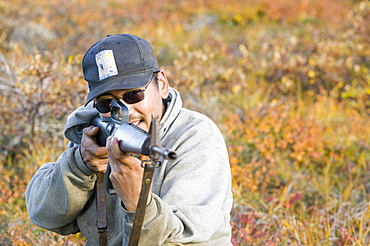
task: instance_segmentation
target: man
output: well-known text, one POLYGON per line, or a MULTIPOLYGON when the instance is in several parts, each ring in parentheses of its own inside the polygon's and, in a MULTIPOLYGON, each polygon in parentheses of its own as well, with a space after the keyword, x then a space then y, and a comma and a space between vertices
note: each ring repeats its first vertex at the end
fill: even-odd
POLYGON ((148 199, 139 245, 205 245, 216 246, 231 245, 230 213, 232 204, 231 179, 227 150, 222 135, 214 123, 202 114, 182 108, 182 103, 179 93, 169 85, 165 72, 159 69, 151 45, 145 39, 129 34, 120 34, 107 37, 93 45, 86 53, 82 62, 84 75, 90 89, 85 106, 80 107, 68 117, 64 134, 72 143, 59 158, 56 162, 44 164, 37 172, 29 183, 26 193, 27 208, 32 222, 39 226, 64 235, 80 232, 87 240, 87 245, 98 245, 99 241, 96 222, 97 216, 95 185, 98 173, 105 172, 109 161, 111 169, 110 179, 118 195, 106 195, 106 206, 108 226, 108 245, 127 245, 130 235, 141 188, 143 172, 140 159, 119 150, 117 137, 108 137, 106 147, 99 146, 95 139, 99 131, 98 127, 89 126, 91 119, 96 116, 109 116, 111 101, 116 100, 126 105, 129 111, 129 121, 146 131, 150 130, 151 116, 160 116, 160 137, 162 146, 175 150, 178 157, 173 163, 165 160, 155 170, 152 185, 148 199))

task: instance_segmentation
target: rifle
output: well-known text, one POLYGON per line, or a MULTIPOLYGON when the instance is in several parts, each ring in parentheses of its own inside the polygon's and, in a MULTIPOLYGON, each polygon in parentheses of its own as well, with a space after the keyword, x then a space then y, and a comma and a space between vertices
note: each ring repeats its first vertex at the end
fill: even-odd
MULTIPOLYGON (((178 157, 174 151, 162 147, 159 140, 158 117, 154 118, 152 117, 150 129, 149 133, 129 122, 128 108, 120 101, 112 100, 111 111, 111 116, 102 118, 98 116, 91 119, 91 124, 100 128, 97 138, 97 143, 101 146, 105 146, 107 138, 110 136, 114 136, 118 138, 119 142, 119 147, 121 151, 135 156, 135 154, 144 155, 151 157, 155 155, 161 156, 168 160, 174 161, 178 157)), ((108 194, 116 194, 109 179, 110 167, 108 163, 106 174, 106 183, 108 194)), ((160 165, 157 160, 156 166, 160 165)))
MULTIPOLYGON (((142 165, 144 169, 144 173, 142 181, 142 187, 136 212, 133 226, 129 242, 129 246, 134 246, 138 244, 146 207, 146 203, 152 180, 154 168, 160 165, 160 157, 172 161, 176 160, 177 156, 175 152, 169 149, 163 148, 160 143, 159 134, 159 127, 158 125, 159 117, 152 117, 149 133, 129 122, 128 108, 121 101, 112 100, 110 117, 94 117, 90 124, 100 128, 97 138, 97 143, 101 146, 105 146, 107 138, 111 136, 117 137, 119 141, 119 147, 122 152, 134 155, 145 155, 150 157, 150 161, 143 161, 142 165)), ((96 193, 101 195, 97 198, 98 206, 98 231, 102 240, 100 245, 105 245, 107 229, 106 211, 99 212, 101 210, 105 210, 105 206, 102 201, 101 191, 96 193)), ((109 177, 111 170, 109 163, 105 175, 105 187, 109 195, 115 195, 116 193, 109 177)), ((105 198, 103 199, 105 203, 105 198)))

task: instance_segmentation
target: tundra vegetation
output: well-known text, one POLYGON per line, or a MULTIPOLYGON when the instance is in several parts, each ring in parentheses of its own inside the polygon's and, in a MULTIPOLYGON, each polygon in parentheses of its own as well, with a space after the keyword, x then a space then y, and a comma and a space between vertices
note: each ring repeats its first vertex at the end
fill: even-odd
POLYGON ((47 1, 3 0, 0 4, 0 183, 0 245, 82 245, 85 240, 80 234, 61 236, 35 226, 30 222, 25 206, 24 191, 33 174, 43 163, 56 160, 68 144, 62 132, 68 113, 85 102, 87 86, 82 77, 81 58, 90 45, 108 34, 131 33, 144 37, 152 43, 161 68, 166 70, 170 83, 182 93, 185 107, 202 112, 212 118, 219 126, 227 142, 233 179, 234 205, 232 213, 233 245, 370 245, 370 211, 369 207, 370 175, 370 5, 369 1, 347 0, 229 0, 175 1, 115 0, 98 1, 94 0, 51 0, 47 1))

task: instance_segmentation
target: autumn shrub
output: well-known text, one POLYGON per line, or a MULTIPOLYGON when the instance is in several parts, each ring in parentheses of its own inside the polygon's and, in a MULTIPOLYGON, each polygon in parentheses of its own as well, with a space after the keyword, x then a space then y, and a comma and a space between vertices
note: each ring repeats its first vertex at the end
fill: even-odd
MULTIPOLYGON (((239 65, 246 71, 251 71, 252 80, 262 83, 270 83, 274 90, 276 96, 281 95, 293 95, 300 91, 306 91, 313 95, 318 93, 330 91, 337 94, 337 97, 348 97, 353 91, 355 95, 351 98, 356 98, 364 102, 368 99, 368 93, 369 87, 367 83, 369 70, 369 63, 367 51, 369 50, 369 43, 365 41, 367 34, 351 35, 354 18, 350 17, 345 27, 336 34, 332 33, 338 31, 325 28, 317 29, 316 25, 300 25, 293 27, 282 28, 271 37, 270 33, 260 33, 256 40, 249 41, 247 34, 244 40, 240 40, 239 50, 236 54, 240 55, 239 65), (357 37, 363 35, 364 39, 357 37)), ((361 25, 365 26, 369 25, 367 18, 363 16, 369 15, 367 11, 360 11, 362 24, 361 25)))
POLYGON ((0 200, 0 244, 3 245, 66 245, 83 245, 85 240, 80 234, 72 236, 62 236, 52 232, 43 229, 32 224, 28 217, 25 206, 25 197, 24 192, 29 181, 38 168, 44 163, 55 160, 60 154, 62 150, 59 146, 58 142, 55 138, 47 144, 34 139, 33 148, 24 150, 23 155, 15 160, 10 158, 2 163, 0 170, 1 175, 0 180, 0 186, 2 193, 0 200))
POLYGON ((366 171, 370 163, 369 124, 357 110, 326 96, 320 96, 316 102, 299 109, 290 103, 280 104, 274 103, 253 108, 245 107, 242 111, 230 112, 224 123, 230 155, 233 177, 234 196, 237 201, 233 221, 235 225, 234 237, 238 245, 315 245, 329 239, 333 245, 346 245, 358 242, 370 242, 367 223, 361 225, 369 216, 367 204, 368 176, 366 171), (357 216, 351 216, 358 207, 362 208, 357 216), (343 214, 352 213, 348 217, 343 214))
POLYGON ((3 193, 0 198, 0 245, 82 245, 84 241, 80 234, 63 237, 32 225, 25 210, 24 193, 27 184, 36 170, 45 162, 54 161, 64 149, 67 143, 62 134, 66 116, 75 108, 84 103, 87 89, 81 70, 81 60, 84 53, 92 43, 108 34, 127 32, 146 37, 152 43, 160 65, 167 73, 170 84, 179 90, 183 96, 184 106, 204 113, 216 121, 225 137, 229 151, 235 201, 232 215, 233 245, 365 245, 370 244, 368 194, 370 188, 368 170, 370 164, 369 101, 370 90, 369 75, 369 27, 370 5, 368 1, 305 0, 253 1, 232 0, 227 4, 222 0, 149 2, 145 1, 65 1, 61 0, 41 1, 0 1, 0 163, 0 187, 3 193))
POLYGON ((12 69, 4 58, 2 62, 9 72, 3 72, 3 80, 2 85, 3 89, 0 94, 0 102, 1 108, 0 121, 2 125, 0 138, 2 154, 5 158, 10 153, 17 153, 21 152, 19 148, 32 148, 34 139, 40 138, 44 139, 46 144, 56 138, 62 138, 61 126, 66 117, 76 105, 81 105, 84 101, 86 89, 81 82, 81 75, 79 66, 76 65, 76 61, 80 62, 81 57, 73 57, 65 58, 57 54, 58 59, 51 53, 27 55, 18 50, 17 58, 26 56, 25 63, 15 70, 12 69))
POLYGON ((196 43, 185 43, 177 53, 173 63, 173 69, 169 69, 171 82, 177 87, 189 94, 189 104, 200 105, 206 101, 214 101, 211 97, 222 98, 218 95, 231 94, 229 98, 238 98, 241 108, 246 102, 241 97, 261 91, 270 95, 269 100, 279 100, 285 97, 294 97, 298 99, 304 94, 309 95, 314 101, 315 95, 329 93, 334 97, 352 104, 360 110, 369 110, 369 86, 368 82, 369 66, 369 42, 367 41, 368 33, 364 27, 369 25, 369 4, 364 2, 355 11, 351 12, 343 22, 341 28, 332 29, 328 26, 300 23, 293 25, 266 26, 258 23, 250 24, 247 28, 237 27, 229 31, 233 40, 229 37, 220 35, 224 30, 213 23, 201 28, 206 37, 199 33, 202 44, 199 48, 196 43))
POLYGON ((347 175, 344 171, 349 164, 351 168, 355 168, 358 176, 361 172, 361 168, 366 168, 369 157, 368 151, 369 147, 368 137, 369 133, 366 128, 369 124, 357 110, 348 108, 326 97, 322 97, 319 102, 305 107, 303 111, 299 111, 288 104, 280 104, 254 108, 245 107, 242 112, 230 112, 223 126, 227 129, 226 134, 228 140, 232 166, 235 170, 234 177, 239 185, 250 191, 270 189, 285 183, 292 171, 309 176, 324 174, 326 168, 330 165, 334 172, 340 174, 335 178, 341 181, 341 175, 347 175), (331 140, 336 137, 340 138, 336 141, 331 140), (280 181, 275 180, 280 177, 280 181))

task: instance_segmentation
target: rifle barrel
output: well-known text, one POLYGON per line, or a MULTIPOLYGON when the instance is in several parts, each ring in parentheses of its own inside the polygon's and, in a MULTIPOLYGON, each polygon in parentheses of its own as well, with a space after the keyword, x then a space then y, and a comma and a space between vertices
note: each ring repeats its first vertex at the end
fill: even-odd
POLYGON ((175 160, 177 158, 177 154, 175 152, 168 149, 163 148, 158 146, 151 146, 151 149, 152 151, 161 155, 166 159, 169 160, 175 160))

